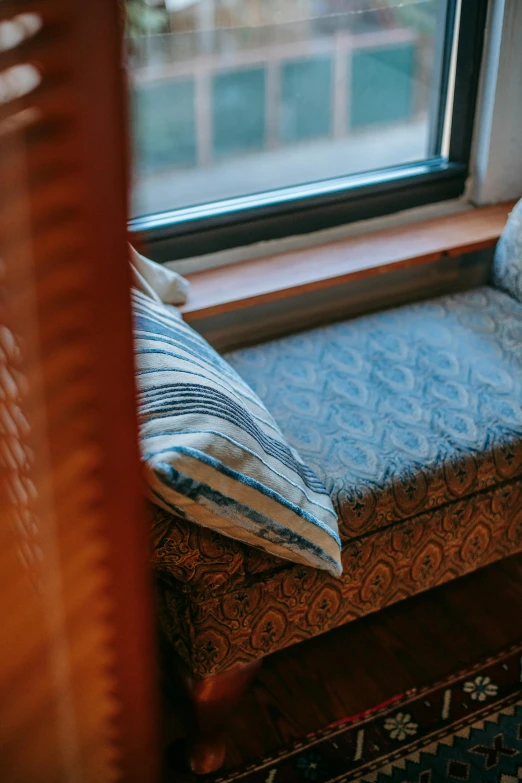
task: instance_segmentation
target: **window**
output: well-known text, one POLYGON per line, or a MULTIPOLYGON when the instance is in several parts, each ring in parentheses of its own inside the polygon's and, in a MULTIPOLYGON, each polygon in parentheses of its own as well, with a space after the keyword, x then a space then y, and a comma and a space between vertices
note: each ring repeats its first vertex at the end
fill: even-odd
POLYGON ((466 178, 487 0, 147 0, 129 0, 129 47, 134 165, 133 219, 131 227, 146 232, 151 251, 157 258, 180 258, 242 244, 312 230, 460 195, 466 178))

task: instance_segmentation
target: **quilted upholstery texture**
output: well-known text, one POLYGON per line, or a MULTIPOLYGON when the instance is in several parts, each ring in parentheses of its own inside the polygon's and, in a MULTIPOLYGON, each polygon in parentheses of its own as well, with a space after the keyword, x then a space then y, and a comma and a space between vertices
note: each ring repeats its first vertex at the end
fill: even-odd
POLYGON ((324 482, 339 513, 341 537, 347 540, 466 496, 522 474, 522 304, 497 289, 486 287, 367 316, 228 354, 226 359, 244 377, 266 404, 289 442, 324 482))
POLYGON ((338 579, 312 568, 293 565, 274 574, 261 574, 227 589, 180 592, 178 583, 166 572, 161 573, 158 588, 158 605, 162 627, 177 652, 188 664, 195 674, 203 677, 216 674, 316 635, 424 590, 469 572, 522 549, 522 480, 516 480, 497 488, 425 513, 413 520, 407 521, 347 543, 343 550, 344 578, 338 579))
POLYGON ((345 322, 229 354, 226 358, 262 398, 292 445, 325 482, 340 513, 344 575, 340 580, 316 569, 290 564, 158 512, 154 521, 154 566, 158 573, 158 603, 162 626, 173 646, 197 676, 209 676, 306 639, 521 550, 522 541, 522 304, 499 290, 487 287, 345 322))

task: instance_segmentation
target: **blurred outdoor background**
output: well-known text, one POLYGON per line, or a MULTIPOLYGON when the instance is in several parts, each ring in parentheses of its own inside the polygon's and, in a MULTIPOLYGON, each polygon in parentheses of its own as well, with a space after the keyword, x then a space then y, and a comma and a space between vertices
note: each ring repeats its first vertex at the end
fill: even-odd
POLYGON ((142 215, 425 159, 429 155, 430 111, 434 112, 432 91, 437 79, 436 26, 447 0, 128 0, 128 50, 134 134, 134 181, 133 214, 142 215))

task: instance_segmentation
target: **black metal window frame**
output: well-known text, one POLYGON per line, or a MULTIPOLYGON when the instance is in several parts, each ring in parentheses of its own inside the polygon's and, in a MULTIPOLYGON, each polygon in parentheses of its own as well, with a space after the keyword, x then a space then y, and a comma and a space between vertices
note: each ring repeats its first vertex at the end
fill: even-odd
POLYGON ((455 20, 459 0, 448 0, 434 46, 439 63, 438 81, 432 88, 432 124, 430 130, 431 157, 419 163, 403 165, 241 197, 135 218, 129 224, 130 233, 145 246, 149 255, 157 261, 184 259, 263 241, 316 231, 360 220, 372 218, 415 207, 456 198, 463 194, 468 174, 487 11, 489 0, 461 0, 460 20, 457 33, 456 62, 449 152, 447 158, 440 155, 445 124, 445 115, 455 38, 455 20))

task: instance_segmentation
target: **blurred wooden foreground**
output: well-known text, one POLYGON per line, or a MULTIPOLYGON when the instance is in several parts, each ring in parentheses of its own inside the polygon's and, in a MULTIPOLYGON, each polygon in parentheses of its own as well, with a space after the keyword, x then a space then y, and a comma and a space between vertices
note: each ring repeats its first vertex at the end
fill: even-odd
POLYGON ((0 448, 1 458, 0 535, 0 779, 6 783, 29 783, 131 781, 145 783, 156 779, 155 678, 147 565, 148 544, 137 447, 126 238, 127 204, 127 124, 121 50, 121 27, 116 0, 89 0, 88 4, 66 0, 4 0, 0 5, 0 448))

